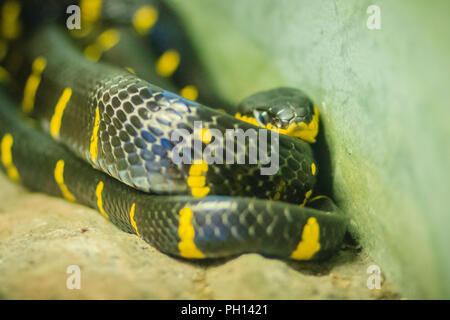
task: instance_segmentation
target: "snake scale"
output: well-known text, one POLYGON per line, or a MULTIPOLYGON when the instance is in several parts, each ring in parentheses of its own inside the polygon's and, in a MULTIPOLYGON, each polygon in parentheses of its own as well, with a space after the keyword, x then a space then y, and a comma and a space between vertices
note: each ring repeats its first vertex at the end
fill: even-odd
MULTIPOLYGON (((98 16, 103 16, 103 25, 89 25, 91 35, 98 31, 99 37, 76 36, 71 40, 55 17, 39 23, 28 17, 30 11, 37 10, 32 1, 24 3, 10 0, 2 3, 3 7, 16 3, 21 9, 26 33, 17 40, 10 40, 10 52, 4 60, 4 66, 11 78, 9 85, 0 91, 0 118, 1 166, 9 178, 33 190, 56 196, 94 208, 123 231, 134 233, 164 253, 192 259, 221 257, 251 252, 284 259, 317 260, 328 258, 339 248, 347 228, 346 220, 328 197, 312 197, 318 171, 309 142, 314 142, 318 123, 318 111, 306 96, 298 90, 283 88, 258 93, 244 100, 234 115, 206 106, 204 101, 216 101, 218 106, 225 107, 200 81, 188 78, 190 65, 179 65, 179 76, 172 79, 163 73, 139 71, 148 63, 141 52, 123 44, 116 36, 114 46, 107 46, 111 41, 111 33, 102 40, 101 35, 111 31, 111 25, 123 26, 123 34, 130 32, 127 38, 150 41, 152 33, 139 37, 132 36, 131 29, 114 8, 120 1, 105 2, 98 16), (278 169, 274 174, 262 175, 263 162, 250 162, 252 144, 266 137, 272 138, 268 154, 278 156, 278 169), (173 92, 190 80, 199 88, 199 103, 173 92), (255 140, 232 137, 234 144, 231 154, 227 148, 229 129, 255 132, 255 140), (182 162, 173 161, 174 156, 182 142, 172 137, 179 130, 184 130, 186 146, 182 162), (207 161, 200 154, 209 147, 211 157, 225 153, 232 161, 221 164, 207 161), (96 38, 102 45, 83 51, 78 49, 96 38), (119 65, 128 57, 133 66, 119 65), (30 125, 29 117, 33 117, 40 126, 30 125), (18 112, 17 101, 21 102, 22 114, 18 112), (202 123, 199 131, 196 123, 202 123)), ((139 12, 143 5, 158 12, 159 6, 149 7, 148 1, 128 1, 128 10, 139 12)), ((148 28, 165 30, 161 12, 158 22, 148 28)), ((133 21, 135 29, 140 34, 139 24, 133 21)), ((152 37, 162 38, 155 30, 152 37)), ((157 47, 165 46, 158 40, 157 47)))

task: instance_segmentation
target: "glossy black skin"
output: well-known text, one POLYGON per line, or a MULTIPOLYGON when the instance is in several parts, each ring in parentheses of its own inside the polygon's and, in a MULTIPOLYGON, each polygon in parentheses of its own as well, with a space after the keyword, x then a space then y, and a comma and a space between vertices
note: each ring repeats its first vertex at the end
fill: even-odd
MULTIPOLYGON (((60 160, 65 161, 64 182, 78 203, 97 209, 96 187, 101 180, 104 184, 103 194, 103 206, 109 217, 109 220, 125 232, 137 233, 130 219, 130 208, 135 204, 135 213, 134 218, 140 237, 163 252, 180 257, 178 227, 181 207, 189 206, 196 212, 192 223, 196 233, 194 241, 205 258, 216 258, 250 252, 256 252, 265 255, 285 259, 289 258, 301 239, 302 230, 309 218, 314 217, 320 226, 320 231, 328 236, 319 238, 321 248, 310 260, 322 260, 328 258, 339 248, 345 233, 347 222, 341 215, 274 201, 240 197, 210 196, 200 199, 187 196, 164 196, 148 195, 128 187, 107 175, 92 168, 39 130, 30 127, 18 116, 13 103, 1 88, 0 91, 0 139, 7 133, 14 137, 12 152, 13 162, 19 173, 21 183, 30 189, 59 197, 63 196, 54 178, 55 163, 60 160), (223 219, 224 214, 228 215, 227 224, 223 219), (212 232, 218 227, 219 233, 212 232), (230 232, 231 228, 235 228, 235 233, 230 232)), ((329 203, 320 206, 328 210, 333 204, 329 203)))

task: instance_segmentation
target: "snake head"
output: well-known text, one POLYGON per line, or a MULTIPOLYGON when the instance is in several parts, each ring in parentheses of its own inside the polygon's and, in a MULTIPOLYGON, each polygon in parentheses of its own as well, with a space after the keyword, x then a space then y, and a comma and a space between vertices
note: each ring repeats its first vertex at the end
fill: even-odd
POLYGON ((319 113, 318 109, 306 95, 298 89, 282 87, 265 91, 259 92, 248 97, 241 102, 238 109, 243 112, 235 115, 242 120, 252 123, 264 128, 276 131, 283 134, 299 138, 307 142, 313 143, 318 133, 319 125, 319 113))

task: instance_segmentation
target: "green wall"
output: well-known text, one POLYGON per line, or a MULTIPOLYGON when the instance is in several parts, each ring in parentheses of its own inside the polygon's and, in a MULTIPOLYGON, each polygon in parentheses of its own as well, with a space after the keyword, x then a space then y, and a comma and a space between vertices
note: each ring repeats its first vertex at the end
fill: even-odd
POLYGON ((319 106, 331 157, 333 180, 333 195, 340 206, 350 218, 362 244, 379 264, 382 270, 407 298, 450 298, 450 251, 447 247, 450 243, 450 187, 450 110, 449 106, 450 48, 448 32, 450 28, 450 1, 392 1, 337 0, 333 1, 273 0, 171 0, 186 21, 220 91, 225 97, 236 101, 256 91, 280 85, 299 87, 306 91, 319 106), (371 3, 381 7, 381 30, 369 30, 366 25, 368 17, 366 10, 371 3))

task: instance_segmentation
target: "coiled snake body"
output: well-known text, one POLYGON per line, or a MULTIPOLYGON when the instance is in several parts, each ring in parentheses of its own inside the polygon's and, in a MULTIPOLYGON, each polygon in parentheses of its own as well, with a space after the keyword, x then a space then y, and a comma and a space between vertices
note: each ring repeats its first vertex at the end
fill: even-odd
MULTIPOLYGON (((270 105, 279 111, 263 109, 258 104, 253 110, 244 100, 237 118, 187 99, 152 84, 121 68, 86 59, 57 27, 50 25, 41 28, 32 34, 17 52, 23 59, 18 68, 9 68, 20 88, 23 113, 37 119, 46 133, 31 127, 18 117, 9 99, 3 92, 0 126, 2 168, 11 179, 19 181, 31 189, 62 197, 94 208, 122 230, 136 234, 165 253, 188 258, 207 258, 254 252, 276 257, 304 260, 326 258, 338 249, 346 230, 346 221, 327 198, 317 197, 312 209, 304 206, 310 201, 318 170, 308 143, 284 134, 274 135, 278 140, 277 150, 272 148, 271 153, 277 152, 280 167, 273 175, 261 175, 262 162, 249 162, 252 143, 270 132, 260 127, 272 128, 266 121, 280 120, 279 133, 296 131, 292 121, 284 124, 282 120, 295 117, 274 102, 270 105), (247 139, 237 144, 230 157, 230 163, 217 164, 195 157, 200 150, 192 146, 199 140, 203 151, 210 147, 213 156, 227 151, 226 129, 247 131, 253 128, 256 140, 247 139), (178 129, 188 133, 189 150, 182 163, 174 163, 173 157, 179 143, 172 136, 178 129), (239 150, 244 156, 244 163, 237 164, 239 150), (200 132, 195 129, 196 121, 202 122, 200 132), (211 135, 218 131, 222 136, 211 135)), ((316 130, 309 124, 317 122, 315 110, 308 114, 296 115, 305 123, 302 132, 316 130)), ((262 100, 259 94, 251 102, 262 100)))

